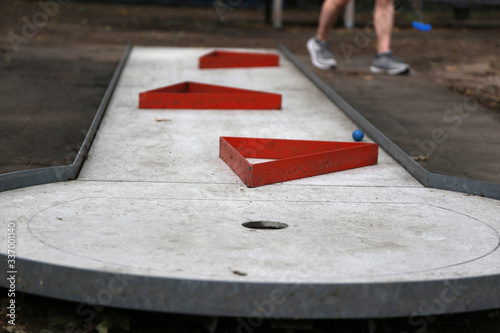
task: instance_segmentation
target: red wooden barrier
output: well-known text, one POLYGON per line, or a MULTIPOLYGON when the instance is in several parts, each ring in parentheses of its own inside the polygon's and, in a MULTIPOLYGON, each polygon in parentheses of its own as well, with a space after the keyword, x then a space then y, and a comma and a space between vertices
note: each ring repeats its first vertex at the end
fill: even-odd
POLYGON ((139 108, 160 109, 249 109, 270 110, 281 109, 282 96, 279 94, 242 89, 200 83, 192 82, 184 82, 161 88, 140 93, 139 96, 139 108))
POLYGON ((240 52, 216 50, 199 58, 199 69, 231 68, 265 67, 279 66, 279 57, 277 54, 248 52, 240 52))
POLYGON ((294 140, 224 137, 220 137, 220 157, 240 178, 248 187, 254 187, 308 177, 344 170, 376 164, 378 159, 378 145, 373 143, 339 142, 294 140), (248 162, 247 158, 273 159, 274 161, 253 164, 248 162))

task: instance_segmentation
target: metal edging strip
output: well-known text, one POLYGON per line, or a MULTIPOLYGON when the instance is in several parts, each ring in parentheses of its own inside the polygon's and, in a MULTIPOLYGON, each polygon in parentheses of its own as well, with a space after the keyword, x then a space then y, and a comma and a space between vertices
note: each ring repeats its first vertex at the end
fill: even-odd
POLYGON ((83 163, 95 137, 101 121, 126 63, 133 47, 131 42, 129 42, 124 53, 121 58, 117 66, 94 118, 83 142, 75 159, 71 165, 67 165, 50 167, 14 172, 0 175, 0 192, 26 187, 64 181, 75 179, 78 175, 83 165, 83 163))
POLYGON ((400 164, 416 179, 420 182, 423 186, 433 188, 477 195, 500 200, 500 184, 493 183, 458 177, 447 175, 443 175, 429 172, 414 160, 392 141, 388 138, 348 103, 307 66, 282 44, 280 44, 279 49, 285 56, 290 61, 334 103, 350 118, 357 124, 400 164))
MULTIPOLYGON (((498 308, 500 299, 494 296, 500 281, 499 275, 438 280, 360 283, 243 282, 218 280, 201 280, 141 275, 76 268, 18 258, 16 264, 17 269, 24 272, 24 279, 18 281, 18 289, 33 294, 87 304, 137 310, 208 316, 240 317, 244 319, 251 319, 260 308, 259 304, 270 304, 277 292, 282 302, 273 304, 273 310, 263 315, 269 318, 296 319, 348 319, 404 317, 417 313, 421 316, 476 311, 498 308), (443 299, 443 292, 453 297, 443 299), (437 300, 439 308, 432 306, 437 300), (207 307, 207 300, 212 305, 207 307)), ((0 253, 0 260, 6 260, 7 256, 0 253)), ((1 282, 0 285, 7 286, 7 282, 1 282)))

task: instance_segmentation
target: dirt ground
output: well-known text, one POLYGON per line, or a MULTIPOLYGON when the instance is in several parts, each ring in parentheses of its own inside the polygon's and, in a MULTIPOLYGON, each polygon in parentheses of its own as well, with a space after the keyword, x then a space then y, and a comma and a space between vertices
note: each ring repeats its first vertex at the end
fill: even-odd
MULTIPOLYGON (((262 10, 251 10, 230 6, 218 12, 211 8, 191 8, 148 5, 103 4, 72 1, 58 1, 54 7, 44 9, 38 1, 13 0, 0 2, 0 173, 71 163, 76 154, 103 96, 109 81, 128 41, 136 45, 159 46, 240 47, 275 48, 281 42, 295 54, 306 54, 305 42, 315 31, 318 10, 289 9, 284 13, 285 24, 282 30, 276 30, 264 23, 262 10)), ((425 15, 435 27, 431 34, 411 30, 409 12, 398 13, 393 46, 395 52, 428 78, 462 94, 479 96, 483 104, 500 113, 500 48, 498 11, 474 12, 469 20, 457 23, 450 10, 429 13, 425 15)), ((208 332, 201 318, 103 308, 94 318, 78 317, 75 311, 77 304, 19 293, 18 326, 7 326, 5 318, 5 298, 2 299, 0 330, 10 332, 208 332)), ((500 309, 490 311, 422 318, 419 325, 412 325, 409 318, 374 320, 359 320, 296 322, 297 332, 500 332, 500 309)), ((340 46, 342 42, 352 42, 368 36, 368 45, 359 49, 360 54, 374 54, 374 39, 370 37, 370 12, 357 14, 357 29, 338 28, 330 41, 340 67, 347 62, 340 46)), ((254 332, 286 332, 285 325, 270 321, 254 332)), ((220 321, 219 332, 236 332, 237 319, 225 318, 220 321)))

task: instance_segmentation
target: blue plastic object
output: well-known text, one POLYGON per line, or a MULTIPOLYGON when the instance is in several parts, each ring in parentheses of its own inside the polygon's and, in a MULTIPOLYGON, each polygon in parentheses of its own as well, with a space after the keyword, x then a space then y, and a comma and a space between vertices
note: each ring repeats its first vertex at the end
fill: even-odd
POLYGON ((357 129, 353 131, 352 136, 355 141, 361 141, 364 137, 364 132, 362 130, 358 129, 357 129))
POLYGON ((432 25, 430 24, 425 23, 417 21, 413 21, 412 24, 412 26, 416 29, 420 31, 428 31, 432 30, 432 25))

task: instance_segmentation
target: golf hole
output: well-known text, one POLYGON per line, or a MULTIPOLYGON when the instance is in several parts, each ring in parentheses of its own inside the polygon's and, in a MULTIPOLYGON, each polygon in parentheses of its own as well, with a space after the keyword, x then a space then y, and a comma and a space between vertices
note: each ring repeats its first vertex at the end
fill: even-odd
POLYGON ((279 222, 267 221, 249 221, 251 222, 246 222, 242 224, 244 227, 252 229, 271 230, 284 229, 288 227, 288 225, 284 223, 279 222))

